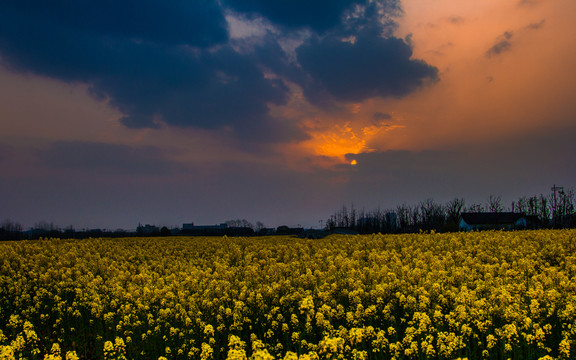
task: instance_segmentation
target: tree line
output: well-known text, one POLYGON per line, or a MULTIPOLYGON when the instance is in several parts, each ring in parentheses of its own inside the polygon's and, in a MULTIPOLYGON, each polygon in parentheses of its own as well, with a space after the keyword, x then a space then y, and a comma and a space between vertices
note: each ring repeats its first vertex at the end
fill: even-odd
POLYGON ((547 196, 542 194, 528 197, 523 196, 514 201, 507 207, 503 204, 501 196, 490 195, 485 203, 472 203, 468 205, 463 198, 455 198, 445 203, 441 203, 430 198, 413 205, 403 204, 387 209, 377 208, 372 210, 356 209, 353 204, 349 206, 344 205, 328 218, 326 222, 326 230, 349 229, 362 234, 371 233, 404 233, 434 230, 438 232, 458 231, 461 215, 466 212, 477 213, 489 212, 494 213, 512 212, 521 213, 534 220, 532 227, 545 228, 576 227, 575 202, 575 192, 571 189, 565 191, 561 188, 554 187, 553 193, 547 196))
MULTIPOLYGON (((445 203, 440 203, 430 198, 413 205, 403 204, 387 209, 378 208, 371 210, 357 209, 352 205, 342 207, 329 216, 325 223, 324 230, 332 232, 341 229, 351 230, 362 234, 371 233, 403 233, 435 230, 439 232, 458 231, 461 214, 465 212, 479 213, 484 212, 500 213, 505 212, 521 213, 536 220, 536 227, 545 228, 576 227, 576 196, 574 190, 554 186, 550 195, 523 196, 512 202, 508 207, 504 206, 500 196, 490 195, 485 203, 472 203, 468 205, 463 198, 455 198, 445 203)), ((72 226, 65 228, 60 228, 52 223, 44 222, 37 223, 30 229, 26 230, 17 222, 5 219, 0 225, 0 240, 14 240, 48 238, 126 237, 133 236, 156 236, 187 235, 179 229, 138 224, 137 231, 96 229, 75 230, 72 226)), ((239 235, 245 236, 258 235, 298 235, 304 231, 302 227, 292 228, 283 225, 276 228, 266 228, 262 222, 251 223, 245 219, 237 219, 224 222, 231 229, 244 229, 239 235)), ((232 235, 236 233, 228 231, 232 235)))
POLYGON ((245 219, 236 219, 225 221, 226 228, 220 232, 210 231, 190 233, 176 227, 158 226, 146 224, 144 225, 139 223, 135 230, 115 229, 117 230, 99 229, 86 229, 78 230, 71 226, 65 228, 61 228, 51 222, 40 221, 35 224, 30 229, 24 230, 21 224, 9 219, 0 222, 0 240, 30 240, 42 238, 59 238, 76 239, 104 237, 114 238, 123 237, 133 237, 144 236, 148 237, 165 236, 193 235, 244 236, 284 234, 295 234, 300 230, 290 228, 286 226, 280 226, 276 229, 269 229, 260 221, 253 223, 245 219))

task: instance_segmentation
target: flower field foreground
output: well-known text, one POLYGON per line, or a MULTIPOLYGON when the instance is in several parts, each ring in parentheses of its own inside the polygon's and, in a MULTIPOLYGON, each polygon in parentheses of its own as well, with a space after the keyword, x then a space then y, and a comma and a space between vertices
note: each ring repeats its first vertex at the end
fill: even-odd
POLYGON ((572 230, 549 231, 347 236, 332 236, 317 241, 285 237, 235 238, 145 238, 29 241, 0 243, 0 359, 24 358, 31 359, 395 359, 527 359, 576 358, 576 231, 572 230))

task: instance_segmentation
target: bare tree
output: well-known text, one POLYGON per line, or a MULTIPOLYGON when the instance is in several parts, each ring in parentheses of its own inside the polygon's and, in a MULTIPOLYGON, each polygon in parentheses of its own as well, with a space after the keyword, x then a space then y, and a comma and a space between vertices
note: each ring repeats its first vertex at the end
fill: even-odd
POLYGON ((335 228, 336 226, 336 220, 334 215, 331 215, 326 222, 326 226, 324 227, 328 230, 331 230, 335 228))
POLYGON ((561 189, 558 193, 557 198, 553 197, 550 199, 552 203, 552 214, 559 219, 566 215, 570 214, 574 212, 574 201, 575 195, 573 190, 564 191, 564 188, 559 188, 561 189))
POLYGON ((561 201, 562 207, 565 215, 568 215, 574 213, 575 209, 576 194, 575 194, 574 190, 570 189, 566 191, 565 191, 563 197, 562 195, 561 201))
POLYGON ((229 220, 224 223, 229 227, 236 228, 250 228, 254 229, 254 225, 252 223, 245 219, 236 219, 234 220, 229 220))
POLYGON ((419 207, 415 205, 416 206, 409 206, 408 209, 409 210, 410 226, 411 230, 418 230, 419 227, 421 227, 421 216, 420 209, 419 207))
POLYGON ((356 230, 360 233, 367 233, 369 232, 368 227, 369 229, 369 219, 367 214, 366 213, 364 208, 360 210, 359 209, 357 216, 356 226, 356 230))
POLYGON ((351 204, 351 206, 349 216, 349 222, 348 227, 351 228, 355 228, 356 226, 357 218, 357 214, 356 209, 355 209, 353 204, 351 204))
POLYGON ((484 212, 484 207, 482 204, 478 203, 474 203, 468 207, 467 210, 468 212, 477 213, 484 212))
POLYGON ((550 220, 550 208, 548 203, 548 199, 543 195, 540 195, 540 197, 538 201, 537 210, 537 214, 536 214, 540 220, 543 224, 549 224, 550 220))
POLYGON ((422 228, 426 230, 436 229, 439 230, 442 226, 444 222, 445 218, 444 214, 443 207, 433 199, 430 198, 420 203, 420 210, 421 214, 422 228))
POLYGON ((23 238, 22 227, 20 223, 14 222, 9 219, 5 219, 0 226, 0 240, 18 240, 23 238))
POLYGON ((17 222, 14 222, 9 219, 5 219, 0 226, 0 228, 6 231, 11 232, 21 232, 22 230, 22 225, 17 222))
POLYGON ((396 211, 398 219, 399 226, 401 232, 406 232, 408 228, 410 221, 410 213, 409 206, 405 204, 404 204, 397 206, 396 211))
POLYGON ((458 222, 462 212, 464 208, 465 202, 463 198, 454 198, 454 199, 448 202, 445 206, 445 211, 449 222, 450 221, 456 223, 458 222))
POLYGON ((49 223, 45 221, 40 221, 36 223, 35 222, 34 228, 38 230, 41 230, 47 232, 52 232, 56 230, 58 230, 57 226, 52 222, 49 223))
POLYGON ((261 231, 261 230, 265 229, 265 225, 260 221, 257 221, 255 225, 254 231, 257 232, 261 231))
POLYGON ((234 220, 229 220, 225 221, 225 224, 229 227, 240 227, 241 223, 241 221, 240 219, 236 219, 234 220))
POLYGON ((516 201, 513 206, 513 211, 519 212, 522 213, 528 213, 528 199, 524 196, 523 196, 516 201))
MULTIPOLYGON (((358 212, 353 205, 349 208, 344 206, 329 217, 326 223, 326 229, 332 229, 336 227, 346 227, 353 228, 362 233, 399 231, 404 232, 413 232, 421 229, 425 230, 438 229, 450 231, 452 229, 457 230, 457 224, 463 211, 478 213, 488 211, 497 213, 507 211, 500 196, 491 195, 485 205, 480 203, 472 203, 469 207, 465 207, 465 200, 461 198, 455 198, 444 205, 438 204, 431 198, 412 206, 405 204, 399 205, 393 210, 387 210, 383 211, 379 208, 375 210, 367 212, 363 209, 358 212)), ((576 221, 573 216, 576 205, 576 195, 573 190, 564 191, 563 187, 556 187, 555 197, 535 196, 528 197, 524 196, 511 204, 512 211, 523 213, 530 216, 537 216, 544 226, 549 225, 553 214, 557 216, 561 226, 574 226, 576 221)))
POLYGON ((347 207, 344 204, 341 210, 341 225, 339 226, 343 227, 348 228, 349 226, 350 221, 347 207))
POLYGON ((488 206, 487 207, 490 212, 500 213, 504 211, 504 207, 502 205, 501 196, 498 196, 490 195, 488 202, 488 206))
MULTIPOLYGON (((533 196, 528 199, 528 205, 527 214, 530 215, 535 216, 539 216, 540 214, 540 210, 539 212, 540 207, 539 204, 540 202, 537 196, 533 196)), ((541 220, 545 220, 542 218, 541 216, 541 220)))

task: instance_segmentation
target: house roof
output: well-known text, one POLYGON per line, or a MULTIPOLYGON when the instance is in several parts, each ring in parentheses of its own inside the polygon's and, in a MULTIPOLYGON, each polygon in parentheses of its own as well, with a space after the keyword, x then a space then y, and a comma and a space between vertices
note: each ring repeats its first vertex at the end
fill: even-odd
POLYGON ((467 224, 472 225, 497 224, 513 224, 518 220, 525 217, 525 213, 503 212, 480 212, 478 213, 462 213, 461 217, 467 224))

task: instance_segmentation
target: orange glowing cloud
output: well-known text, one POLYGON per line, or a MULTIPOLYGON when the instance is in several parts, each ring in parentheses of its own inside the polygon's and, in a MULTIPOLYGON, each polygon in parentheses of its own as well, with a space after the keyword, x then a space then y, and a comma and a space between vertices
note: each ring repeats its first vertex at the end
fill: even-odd
POLYGON ((569 41, 576 37, 576 28, 571 25, 570 10, 576 10, 576 2, 561 0, 554 2, 502 2, 498 0, 489 0, 481 2, 463 2, 455 0, 441 0, 433 2, 406 0, 403 4, 405 14, 400 20, 396 36, 408 38, 413 48, 413 57, 439 68, 439 82, 419 89, 401 98, 373 98, 358 103, 343 105, 344 110, 336 114, 316 111, 312 117, 303 116, 303 126, 311 138, 299 145, 311 155, 333 158, 337 163, 348 163, 345 154, 359 154, 373 151, 402 150, 418 151, 474 144, 484 144, 539 132, 548 127, 563 127, 573 120, 573 96, 576 86, 572 80, 576 74, 576 55, 569 41), (394 114, 393 118, 377 123, 375 114, 394 114))
POLYGON ((331 128, 323 130, 310 131, 311 139, 302 144, 308 151, 317 156, 333 158, 336 162, 343 163, 347 163, 345 156, 348 154, 357 154, 370 152, 377 149, 369 146, 370 142, 375 138, 385 133, 395 129, 405 127, 402 125, 393 125, 385 124, 364 126, 353 124, 347 121, 345 124, 332 126, 331 128))

